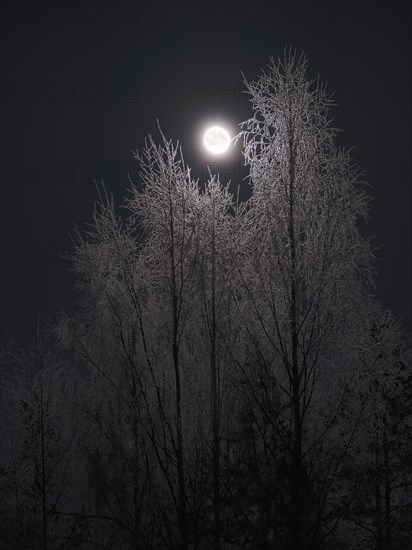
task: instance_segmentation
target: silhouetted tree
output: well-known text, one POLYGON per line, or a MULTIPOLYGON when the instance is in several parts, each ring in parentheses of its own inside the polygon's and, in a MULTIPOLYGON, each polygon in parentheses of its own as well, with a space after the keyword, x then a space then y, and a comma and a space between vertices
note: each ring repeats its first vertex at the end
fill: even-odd
POLYGON ((1 535, 8 544, 7 548, 24 548, 50 550, 58 547, 64 537, 65 530, 55 512, 71 505, 71 462, 74 452, 79 416, 77 411, 71 409, 70 402, 73 397, 69 365, 63 361, 53 339, 50 324, 40 323, 36 338, 31 349, 26 352, 13 344, 3 358, 6 367, 2 377, 2 413, 1 440, 9 456, 1 471, 4 505, 1 522, 1 535))
POLYGON ((357 538, 359 544, 366 544, 378 550, 391 550, 395 548, 407 548, 409 543, 405 530, 407 519, 410 515, 410 491, 412 480, 411 473, 406 466, 411 432, 411 378, 408 366, 410 359, 410 352, 405 345, 405 334, 390 312, 379 308, 375 313, 370 315, 369 327, 360 350, 361 368, 355 376, 357 383, 353 388, 352 398, 364 403, 362 419, 355 438, 355 444, 351 456, 347 457, 347 474, 349 489, 350 503, 345 514, 354 529, 360 533, 357 538))

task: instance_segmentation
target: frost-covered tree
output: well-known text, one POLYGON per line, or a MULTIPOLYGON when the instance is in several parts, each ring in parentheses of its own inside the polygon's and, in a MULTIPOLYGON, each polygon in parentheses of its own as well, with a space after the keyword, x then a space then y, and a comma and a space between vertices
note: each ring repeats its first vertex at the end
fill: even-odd
POLYGON ((357 360, 356 353, 358 339, 365 326, 370 305, 369 293, 373 287, 373 256, 369 243, 360 233, 358 221, 367 217, 368 198, 360 186, 360 171, 354 164, 348 151, 334 145, 336 130, 332 127, 329 112, 333 103, 320 81, 307 78, 307 59, 288 50, 282 60, 271 59, 268 69, 256 82, 245 82, 255 115, 243 124, 245 162, 249 165, 252 190, 248 219, 250 226, 249 261, 242 270, 243 287, 249 298, 247 322, 252 357, 259 358, 280 394, 284 412, 274 421, 285 437, 278 437, 277 445, 283 445, 286 456, 285 474, 290 491, 284 506, 289 527, 279 535, 290 549, 315 548, 327 530, 322 518, 330 485, 325 479, 321 456, 312 457, 313 452, 321 453, 319 439, 329 420, 334 417, 341 390, 357 360), (289 427, 285 430, 284 424, 289 415, 289 427))
MULTIPOLYGON (((150 518, 156 523, 157 535, 163 539, 163 544, 173 547, 178 537, 183 548, 188 548, 189 536, 196 536, 197 526, 207 475, 197 476, 198 461, 204 460, 209 427, 205 418, 210 418, 210 412, 203 414, 210 396, 210 364, 204 357, 216 357, 200 333, 201 310, 210 306, 204 299, 205 283, 199 281, 201 256, 205 251, 204 216, 211 199, 202 194, 183 163, 178 147, 167 141, 162 134, 162 144, 158 147, 150 136, 142 153, 137 153, 143 189, 132 187, 132 195, 126 204, 131 215, 130 223, 123 227, 119 217, 115 216, 113 203, 98 206, 92 228, 85 239, 80 238, 72 256, 79 279, 79 290, 83 296, 83 313, 77 324, 78 349, 88 364, 94 367, 99 381, 109 388, 114 399, 134 426, 133 433, 141 433, 140 451, 144 449, 141 466, 149 481, 151 498, 157 501, 161 518, 150 518), (172 509, 177 511, 177 524, 173 519, 172 509), (194 475, 191 468, 192 459, 195 463, 194 475)), ((109 410, 100 421, 107 434, 107 419, 114 414, 109 410)), ((216 210, 221 217, 221 207, 216 200, 216 210)), ((217 326, 212 320, 210 327, 217 326)))
MULTIPOLYGON (((236 264, 242 221, 227 189, 223 189, 216 178, 211 177, 202 191, 185 167, 179 149, 162 135, 162 145, 156 145, 150 135, 142 152, 135 155, 140 167, 141 187, 133 186, 126 207, 131 216, 126 224, 115 214, 113 201, 102 195, 90 230, 78 239, 71 257, 76 274, 81 306, 79 314, 72 322, 74 327, 74 345, 78 355, 92 373, 93 388, 86 395, 84 408, 100 434, 95 445, 94 457, 104 438, 114 453, 125 454, 124 443, 119 441, 119 435, 131 430, 130 423, 134 424, 132 441, 139 432, 138 456, 133 462, 148 481, 147 490, 156 511, 145 526, 140 522, 140 530, 155 529, 163 544, 172 548, 179 540, 183 548, 209 539, 214 548, 219 548, 223 531, 221 502, 231 491, 231 484, 221 483, 221 440, 231 429, 231 351, 238 337, 233 298, 233 268, 236 264), (172 518, 176 509, 177 523, 172 518)), ((112 509, 121 508, 121 503, 113 504, 112 509)), ((115 485, 111 493, 120 493, 115 485)))
POLYGON ((216 550, 221 548, 222 536, 225 537, 227 519, 222 504, 232 495, 229 483, 222 483, 221 471, 222 467, 221 455, 223 442, 227 441, 232 426, 231 415, 233 408, 234 386, 233 388, 234 363, 232 357, 233 349, 237 344, 239 337, 235 306, 232 294, 236 283, 235 268, 239 261, 238 252, 241 245, 243 222, 241 205, 233 203, 233 198, 227 188, 222 188, 218 178, 210 177, 205 186, 205 190, 201 197, 202 207, 198 230, 200 258, 196 275, 197 290, 202 299, 198 315, 199 328, 207 337, 206 342, 210 359, 210 412, 213 479, 213 528, 212 547, 216 550))

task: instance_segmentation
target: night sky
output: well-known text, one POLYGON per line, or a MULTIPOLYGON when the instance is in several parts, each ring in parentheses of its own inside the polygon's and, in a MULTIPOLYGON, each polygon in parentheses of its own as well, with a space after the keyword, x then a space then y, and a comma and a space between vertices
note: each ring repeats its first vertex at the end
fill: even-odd
MULTIPOLYGON (((205 179, 207 163, 218 162, 205 152, 200 140, 201 132, 211 123, 220 122, 235 135, 238 123, 252 115, 242 81, 241 70, 250 81, 256 79, 272 55, 282 57, 286 45, 308 54, 310 75, 329 82, 339 106, 333 111, 334 125, 343 130, 338 142, 353 148, 354 159, 363 166, 374 202, 370 220, 363 232, 374 237, 379 262, 378 296, 410 329, 412 320, 411 276, 412 254, 411 212, 411 115, 412 93, 411 58, 411 6, 409 2, 118 2, 114 0, 106 2, 1 2, 1 150, 1 329, 21 340, 30 339, 39 313, 46 317, 59 304, 70 311, 72 276, 69 263, 59 257, 69 246, 69 235, 76 223, 82 228, 91 217, 97 194, 94 180, 103 181, 120 205, 129 187, 127 172, 137 184, 138 174, 132 151, 141 147, 148 132, 159 142, 156 118, 167 138, 180 141, 186 161, 196 178, 205 179)), ((248 194, 240 142, 234 151, 218 160, 222 182, 231 179, 233 191, 240 185, 242 198, 248 194)))

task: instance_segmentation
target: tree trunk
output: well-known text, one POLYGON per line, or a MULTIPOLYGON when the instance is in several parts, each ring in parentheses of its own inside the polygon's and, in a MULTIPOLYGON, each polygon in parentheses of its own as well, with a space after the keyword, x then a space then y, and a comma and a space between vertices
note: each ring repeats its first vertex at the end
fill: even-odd
POLYGON ((219 407, 218 384, 218 377, 216 359, 216 278, 215 253, 215 206, 213 197, 212 230, 212 269, 211 292, 211 306, 212 310, 211 331, 211 395, 212 417, 213 446, 212 449, 213 471, 213 512, 214 520, 213 543, 213 550, 220 550, 220 452, 219 429, 219 407))
POLYGON ((293 190, 295 174, 294 141, 292 134, 289 140, 289 230, 291 261, 291 324, 292 360, 291 370, 292 384, 293 428, 292 454, 291 461, 291 509, 290 520, 291 546, 293 550, 301 550, 301 514, 300 493, 302 461, 302 433, 300 399, 300 380, 298 362, 297 315, 296 278, 296 257, 295 240, 294 217, 294 201, 293 190))
POLYGON ((390 472, 389 459, 388 446, 386 425, 385 423, 384 430, 384 465, 385 487, 385 511, 384 515, 385 519, 385 550, 391 550, 392 546, 392 533, 390 512, 391 504, 391 495, 390 472))
POLYGON ((173 347, 173 354, 175 370, 176 388, 176 405, 177 427, 177 442, 176 455, 178 479, 178 518, 181 541, 181 546, 182 550, 188 550, 188 544, 187 522, 186 505, 186 499, 184 474, 183 453, 182 417, 181 408, 181 393, 180 372, 178 346, 176 345, 177 331, 176 331, 175 340, 173 347))
POLYGON ((176 411, 177 437, 176 456, 178 483, 178 520, 181 542, 181 550, 188 550, 187 514, 186 509, 186 498, 184 468, 183 449, 182 416, 181 389, 180 367, 178 337, 179 320, 176 270, 175 259, 174 220, 174 215, 171 197, 171 189, 169 184, 170 229, 171 233, 171 282, 173 317, 173 358, 175 377, 176 403, 175 402, 176 411))
POLYGON ((379 447, 376 451, 375 465, 376 469, 375 490, 375 511, 376 515, 375 519, 376 523, 376 546, 377 550, 383 550, 383 544, 382 521, 381 491, 380 483, 381 481, 379 472, 380 468, 379 459, 379 447))
POLYGON ((376 546, 377 550, 383 550, 383 540, 381 520, 381 500, 380 485, 378 479, 375 483, 375 501, 376 523, 376 536, 377 544, 376 546))
POLYGON ((132 378, 132 390, 133 400, 135 405, 134 409, 133 428, 133 453, 134 457, 133 464, 133 498, 134 516, 133 527, 135 544, 137 548, 140 547, 141 541, 140 542, 141 520, 141 506, 139 492, 139 443, 138 439, 139 435, 139 422, 137 408, 137 402, 138 404, 135 378, 132 378))
POLYGON ((42 540, 43 550, 47 550, 48 546, 47 525, 47 497, 46 490, 45 463, 45 452, 44 429, 45 429, 44 422, 43 399, 43 388, 41 383, 40 390, 40 407, 41 439, 41 479, 42 501, 42 540))

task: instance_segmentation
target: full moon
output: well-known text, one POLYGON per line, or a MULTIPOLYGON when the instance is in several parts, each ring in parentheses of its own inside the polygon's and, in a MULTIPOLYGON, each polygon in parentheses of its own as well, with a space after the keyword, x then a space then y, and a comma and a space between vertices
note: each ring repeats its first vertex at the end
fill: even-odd
POLYGON ((222 153, 228 149, 230 141, 230 137, 228 132, 222 127, 215 126, 210 128, 205 132, 204 137, 204 144, 207 150, 213 153, 218 154, 222 153))

